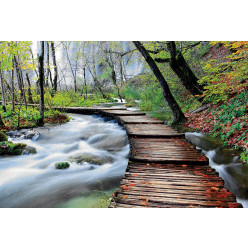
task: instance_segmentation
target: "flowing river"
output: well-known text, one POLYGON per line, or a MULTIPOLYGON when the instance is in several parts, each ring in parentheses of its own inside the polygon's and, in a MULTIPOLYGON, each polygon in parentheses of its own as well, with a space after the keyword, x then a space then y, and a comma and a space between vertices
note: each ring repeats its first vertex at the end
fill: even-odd
POLYGON ((113 192, 119 185, 120 179, 124 175, 128 161, 129 146, 126 133, 114 120, 97 116, 70 114, 71 121, 63 125, 40 128, 36 129, 40 132, 40 137, 35 141, 30 139, 14 140, 12 142, 21 142, 36 148, 38 154, 15 156, 2 156, 0 159, 0 207, 99 207, 98 201, 101 197, 94 195, 98 192, 104 199, 107 197, 105 192, 113 192), (55 169, 55 162, 70 161, 70 167, 66 169, 55 169))

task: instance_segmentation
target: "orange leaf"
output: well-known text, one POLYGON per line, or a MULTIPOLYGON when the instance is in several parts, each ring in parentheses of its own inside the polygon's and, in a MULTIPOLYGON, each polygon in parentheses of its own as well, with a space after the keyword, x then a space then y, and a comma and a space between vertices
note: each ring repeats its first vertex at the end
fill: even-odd
POLYGON ((141 205, 147 205, 147 202, 142 202, 141 205))
POLYGON ((126 195, 123 196, 124 200, 125 199, 129 197, 126 195))

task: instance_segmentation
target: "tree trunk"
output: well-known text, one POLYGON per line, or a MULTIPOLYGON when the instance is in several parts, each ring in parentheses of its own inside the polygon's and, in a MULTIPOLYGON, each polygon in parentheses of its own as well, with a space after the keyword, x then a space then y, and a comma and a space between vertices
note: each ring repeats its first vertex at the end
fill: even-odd
POLYGON ((138 41, 133 41, 134 44, 139 51, 145 59, 148 64, 156 77, 161 85, 163 90, 163 94, 171 109, 174 117, 173 124, 177 124, 183 122, 187 120, 178 104, 170 91, 168 84, 164 78, 162 74, 154 61, 143 45, 138 41))
POLYGON ((20 91, 20 95, 21 99, 25 100, 24 101, 25 107, 27 110, 27 105, 26 98, 24 90, 24 86, 23 79, 20 67, 19 68, 19 64, 17 60, 16 55, 14 55, 14 59, 16 71, 17 76, 18 86, 20 91))
MULTIPOLYGON (((202 93, 203 88, 202 86, 198 84, 198 79, 193 72, 184 58, 181 52, 176 49, 176 45, 174 41, 170 41, 167 45, 171 57, 170 59, 170 63, 169 63, 171 68, 175 73, 178 77, 186 89, 191 92, 192 95, 196 96, 200 96, 202 93)), ((202 101, 202 98, 198 98, 199 101, 202 101)))
POLYGON ((83 69, 83 73, 84 79, 85 93, 84 98, 86 101, 87 97, 87 89, 86 76, 86 71, 84 66, 83 69))
MULTIPOLYGON (((49 47, 49 43, 47 40, 46 44, 47 52, 47 67, 46 72, 45 83, 45 87, 48 87, 49 89, 49 82, 50 68, 50 62, 49 64, 50 60, 49 47)), ((51 83, 52 85, 52 82, 51 83)))
MULTIPOLYGON (((15 111, 15 94, 14 79, 14 69, 13 67, 11 74, 11 93, 12 107, 12 111, 15 111)), ((14 59, 13 61, 13 66, 14 64, 14 59)))
POLYGON ((2 119, 1 114, 0 115, 0 128, 4 128, 5 126, 5 125, 2 119))
POLYGON ((43 125, 44 123, 44 41, 41 41, 41 51, 39 55, 38 54, 39 64, 39 78, 40 96, 40 118, 37 123, 39 125, 43 125))
POLYGON ((121 101, 122 102, 123 102, 122 97, 120 93, 120 90, 117 83, 116 74, 113 67, 112 69, 111 67, 112 73, 111 74, 112 80, 115 86, 116 86, 117 92, 118 95, 121 101))
MULTIPOLYGON (((0 74, 1 84, 2 98, 2 106, 5 113, 6 111, 6 103, 5 90, 3 71, 0 69, 0 74)), ((1 69, 1 61, 0 63, 0 67, 1 69)))
POLYGON ((27 72, 26 71, 26 76, 28 84, 28 99, 29 103, 31 103, 32 105, 33 102, 31 90, 31 85, 29 77, 27 72))
POLYGON ((54 73, 53 88, 52 92, 52 96, 55 96, 53 95, 57 92, 57 88, 58 74, 58 70, 56 62, 56 57, 54 43, 55 42, 51 41, 51 46, 53 61, 54 73))

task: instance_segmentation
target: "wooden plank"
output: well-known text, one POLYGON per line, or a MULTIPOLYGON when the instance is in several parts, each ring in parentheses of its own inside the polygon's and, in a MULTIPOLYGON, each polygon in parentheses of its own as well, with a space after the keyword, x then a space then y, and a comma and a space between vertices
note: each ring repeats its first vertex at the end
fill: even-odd
POLYGON ((205 191, 201 191, 189 189, 173 189, 167 188, 169 189, 146 187, 144 184, 143 186, 137 185, 133 185, 133 183, 131 187, 127 186, 132 189, 130 190, 118 189, 115 193, 125 192, 125 194, 129 194, 131 192, 136 192, 142 195, 151 194, 156 195, 160 194, 164 194, 181 195, 181 197, 185 196, 189 196, 206 197, 218 199, 224 198, 227 199, 236 200, 236 198, 233 193, 229 192, 224 188, 220 188, 220 190, 216 191, 207 190, 205 191))
POLYGON ((124 125, 125 124, 145 124, 152 123, 163 124, 163 121, 157 120, 154 119, 147 116, 120 116, 116 117, 119 122, 124 125))
POLYGON ((196 181, 186 181, 188 180, 180 181, 172 181, 159 179, 151 178, 153 179, 145 178, 132 178, 132 179, 123 177, 122 182, 124 183, 128 183, 130 184, 138 182, 139 183, 143 183, 147 185, 158 185, 163 186, 161 185, 166 185, 177 186, 175 185, 181 186, 200 187, 202 187, 200 186, 212 188, 210 187, 223 187, 223 185, 224 185, 222 181, 213 181, 215 182, 204 181, 200 182, 196 181))
POLYGON ((146 200, 137 196, 127 196, 127 198, 124 197, 127 195, 119 194, 118 195, 118 199, 120 196, 119 202, 128 202, 129 200, 132 202, 137 202, 141 205, 145 203, 147 204, 148 202, 165 204, 166 205, 183 205, 186 207, 193 205, 195 206, 212 207, 240 207, 240 204, 236 203, 231 203, 219 201, 205 201, 199 200, 183 199, 173 198, 165 197, 167 198, 155 197, 146 197, 146 200))
POLYGON ((155 124, 149 123, 151 124, 126 124, 125 126, 128 136, 145 137, 152 137, 156 138, 161 137, 167 138, 166 137, 172 138, 170 137, 185 137, 185 135, 181 133, 179 133, 171 127, 167 125, 159 124, 155 124))
POLYGON ((133 190, 135 191, 130 191, 120 192, 117 194, 117 198, 120 195, 127 195, 127 199, 129 195, 130 196, 136 196, 140 198, 138 199, 145 199, 150 197, 161 198, 174 198, 183 200, 206 201, 210 202, 213 201, 217 202, 220 201, 229 203, 231 202, 235 202, 236 200, 236 198, 232 196, 220 197, 219 197, 216 195, 207 195, 187 194, 187 192, 183 192, 185 193, 183 194, 179 192, 170 192, 164 193, 166 192, 161 193, 155 192, 150 192, 146 191, 144 192, 133 190))
POLYGON ((200 176, 194 175, 176 174, 175 172, 174 174, 170 173, 159 174, 157 173, 131 173, 127 172, 124 177, 132 179, 133 178, 152 178, 168 180, 185 180, 204 181, 222 181, 223 183, 223 179, 215 175, 200 176))
POLYGON ((145 115, 145 113, 136 111, 120 110, 110 109, 112 110, 105 110, 101 111, 103 112, 103 114, 114 116, 141 116, 145 115))
POLYGON ((151 165, 150 163, 146 163, 148 164, 138 165, 138 166, 134 164, 129 164, 127 169, 129 170, 146 171, 161 171, 176 172, 174 173, 180 172, 184 172, 196 174, 203 173, 214 174, 218 174, 215 169, 207 165, 195 165, 195 166, 190 164, 188 165, 183 165, 179 164, 172 166, 169 164, 157 164, 157 166, 151 165))

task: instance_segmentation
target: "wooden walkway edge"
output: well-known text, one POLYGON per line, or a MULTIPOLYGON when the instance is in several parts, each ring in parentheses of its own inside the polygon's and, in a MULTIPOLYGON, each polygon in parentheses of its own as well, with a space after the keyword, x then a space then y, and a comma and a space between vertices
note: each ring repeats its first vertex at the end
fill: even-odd
POLYGON ((109 208, 189 208, 242 208, 241 204, 236 202, 236 196, 224 188, 224 182, 213 168, 210 167, 208 159, 190 143, 185 138, 184 134, 179 133, 171 127, 158 120, 148 117, 144 113, 135 111, 129 111, 123 108, 87 108, 75 107, 61 108, 57 107, 58 110, 71 113, 90 114, 99 114, 105 116, 110 116, 116 119, 126 129, 130 145, 130 149, 129 162, 125 174, 120 183, 120 188, 113 195, 109 208))

